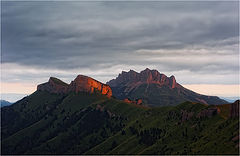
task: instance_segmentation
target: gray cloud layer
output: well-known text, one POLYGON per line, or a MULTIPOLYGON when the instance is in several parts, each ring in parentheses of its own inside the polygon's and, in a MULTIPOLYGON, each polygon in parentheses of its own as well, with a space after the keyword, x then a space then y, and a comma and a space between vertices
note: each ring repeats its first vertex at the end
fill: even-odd
POLYGON ((10 70, 3 70, 3 81, 11 81, 24 80, 27 76, 30 81, 38 77, 44 77, 51 74, 51 70, 55 70, 58 76, 71 79, 67 74, 80 73, 85 72, 89 75, 104 81, 117 75, 120 70, 133 68, 139 70, 148 67, 157 69, 164 73, 179 75, 183 83, 217 83, 234 84, 238 83, 239 75, 239 62, 238 41, 239 35, 238 6, 238 2, 2 2, 2 67, 10 70), (22 72, 13 72, 9 66, 13 68, 11 64, 20 65, 22 72), (193 81, 190 77, 196 77, 196 75, 203 75, 210 80, 200 78, 193 81), (32 73, 33 69, 41 71, 48 68, 48 72, 40 73, 32 73), (182 76, 181 71, 188 76, 182 76), (26 73, 23 71, 26 67, 26 73), (219 78, 225 75, 225 78, 219 78))

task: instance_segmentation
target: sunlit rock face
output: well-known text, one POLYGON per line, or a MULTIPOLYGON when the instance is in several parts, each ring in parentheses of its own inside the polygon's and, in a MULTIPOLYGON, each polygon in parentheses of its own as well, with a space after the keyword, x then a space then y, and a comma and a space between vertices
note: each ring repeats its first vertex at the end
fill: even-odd
POLYGON ((110 87, 109 86, 102 83, 89 77, 83 75, 79 75, 74 79, 76 80, 72 81, 70 85, 56 78, 52 77, 50 77, 49 81, 45 83, 38 85, 37 88, 38 91, 46 91, 52 93, 63 94, 71 92, 76 92, 74 93, 83 92, 93 93, 97 91, 102 94, 108 96, 106 97, 111 97, 112 95, 112 91, 110 87))
POLYGON ((68 87, 69 85, 62 81, 56 78, 52 77, 50 77, 49 81, 45 83, 38 85, 37 88, 38 91, 46 91, 52 93, 63 94, 68 92, 68 87))
POLYGON ((95 93, 93 92, 98 91, 104 95, 111 97, 112 95, 112 91, 110 87, 109 86, 102 83, 87 76, 82 75, 78 75, 75 79, 76 80, 72 81, 69 87, 68 91, 71 92, 76 92, 74 93, 82 92, 95 93))
POLYGON ((127 103, 138 104, 139 105, 143 104, 143 103, 142 99, 131 100, 127 98, 126 97, 123 101, 127 103))

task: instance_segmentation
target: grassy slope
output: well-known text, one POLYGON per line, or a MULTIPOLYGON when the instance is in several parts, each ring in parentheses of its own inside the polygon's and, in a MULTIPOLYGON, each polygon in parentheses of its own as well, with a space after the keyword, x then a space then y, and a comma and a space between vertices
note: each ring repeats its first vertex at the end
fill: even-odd
MULTIPOLYGON (((236 119, 226 119, 227 112, 224 112, 211 118, 200 119, 196 118, 180 123, 181 117, 181 110, 186 110, 196 114, 209 106, 187 102, 177 106, 161 107, 152 109, 138 105, 130 104, 114 99, 109 99, 101 95, 90 95, 86 93, 72 94, 64 96, 42 92, 35 92, 34 94, 23 100, 19 103, 9 107, 19 114, 24 119, 30 114, 35 117, 22 127, 15 133, 2 140, 2 153, 15 154, 23 153, 28 154, 90 154, 235 154, 239 152, 235 142, 230 140, 238 134, 238 127, 239 121, 236 119), (95 108, 102 107, 102 111, 95 108)), ((10 126, 7 124, 1 129, 8 130, 10 126)), ((15 125, 19 120, 14 120, 12 124, 15 125)))
MULTIPOLYGON (((52 152, 46 149, 46 146, 53 145, 52 149, 60 149, 62 142, 65 139, 67 142, 71 137, 72 133, 78 129, 83 132, 81 136, 86 138, 85 143, 90 141, 91 134, 87 134, 84 130, 79 129, 79 125, 83 123, 83 127, 87 127, 94 128, 95 122, 98 118, 101 119, 99 129, 102 130, 101 124, 108 124, 117 126, 114 117, 113 119, 108 116, 103 112, 97 112, 95 108, 99 104, 105 107, 105 110, 109 110, 110 112, 115 114, 117 117, 121 117, 127 119, 132 117, 131 114, 138 114, 138 112, 143 110, 146 108, 138 108, 130 104, 124 103, 120 101, 113 99, 109 99, 104 96, 98 95, 90 95, 86 93, 79 93, 78 95, 72 94, 69 95, 60 101, 54 108, 37 121, 32 123, 31 125, 20 130, 19 131, 3 140, 3 152, 14 152, 23 153, 40 153, 45 150, 47 154, 52 152), (97 119, 92 119, 90 118, 96 114, 98 114, 97 119), (89 120, 90 125, 84 120, 89 120), (20 142, 24 142, 23 144, 19 145, 20 142), (123 107, 118 107, 121 105, 123 107), (29 151, 29 146, 31 146, 29 151)), ((45 96, 49 93, 41 92, 36 92, 28 98, 22 101, 22 103, 30 103, 19 113, 23 116, 43 106, 44 104, 52 102, 52 106, 56 99, 51 96, 45 96), (26 114, 25 109, 27 112, 26 114)), ((16 111, 23 107, 18 104, 11 107, 16 111)), ((66 152, 72 149, 65 149, 65 151, 56 151, 56 153, 66 152)), ((115 132, 106 132, 110 135, 115 132)), ((77 142, 77 144, 85 144, 82 142, 77 142)), ((105 138, 100 138, 100 142, 105 138)), ((115 128, 110 126, 110 129, 114 129, 115 128)), ((100 134, 99 130, 95 130, 99 132, 100 134)), ((114 130, 107 130, 112 131, 114 130)))
POLYGON ((35 92, 30 96, 26 97, 12 105, 11 106, 2 108, 1 110, 2 124, 1 122, 2 129, 1 127, 2 134, 2 138, 5 138, 20 130, 25 128, 38 121, 45 116, 55 108, 61 101, 64 97, 60 95, 46 93, 44 92, 35 92))
POLYGON ((235 119, 230 119, 226 120, 218 115, 212 118, 208 119, 204 119, 200 120, 196 118, 191 121, 187 121, 181 124, 177 124, 178 119, 180 114, 176 114, 175 117, 169 116, 169 112, 178 112, 182 109, 190 111, 195 111, 196 113, 207 107, 201 104, 184 103, 175 107, 164 107, 156 109, 149 110, 142 114, 142 116, 135 121, 129 124, 128 126, 132 126, 141 131, 148 130, 151 128, 157 127, 165 131, 166 133, 161 134, 159 139, 157 139, 155 143, 151 145, 147 145, 139 142, 140 138, 137 134, 132 134, 126 126, 126 135, 122 135, 119 133, 112 137, 108 139, 99 145, 86 152, 86 154, 101 154, 105 153, 112 154, 233 154, 239 153, 238 148, 234 148, 237 144, 230 140, 237 135, 239 122, 235 119), (114 140, 117 142, 118 146, 113 149, 108 148, 114 140), (143 127, 139 127, 140 124, 143 127))

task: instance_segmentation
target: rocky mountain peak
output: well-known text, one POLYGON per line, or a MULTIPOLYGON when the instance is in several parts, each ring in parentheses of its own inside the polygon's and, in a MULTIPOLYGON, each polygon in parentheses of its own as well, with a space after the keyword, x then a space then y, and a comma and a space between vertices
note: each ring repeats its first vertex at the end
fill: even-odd
POLYGON ((59 94, 73 92, 77 93, 81 91, 81 92, 85 92, 92 93, 96 91, 98 91, 104 95, 108 96, 106 97, 111 97, 112 95, 112 91, 110 87, 109 86, 102 83, 87 76, 82 75, 78 75, 70 84, 70 85, 64 82, 59 79, 52 77, 50 77, 49 81, 45 83, 38 85, 37 90, 40 91, 46 91, 52 93, 57 93, 59 94))
POLYGON ((59 93, 57 94, 67 93, 68 89, 68 86, 70 86, 66 83, 62 81, 61 80, 54 77, 50 77, 48 82, 41 84, 37 86, 37 90, 42 91, 47 91, 51 93, 59 93))
MULTIPOLYGON (((112 88, 114 96, 120 99, 127 99, 125 98, 134 99, 142 99, 143 103, 144 103, 156 106, 163 105, 174 105, 175 103, 179 103, 183 102, 187 100, 194 102, 198 102, 208 104, 223 104, 228 102, 217 97, 202 95, 183 87, 178 83, 177 83, 176 79, 173 75, 169 77, 164 74, 157 71, 158 70, 152 70, 148 68, 138 73, 132 70, 123 72, 116 78, 106 83, 112 88)), ((235 106, 232 110, 234 115, 235 106)), ((237 116, 233 115, 231 116, 237 116)))
POLYGON ((102 83, 94 79, 87 76, 82 75, 78 75, 71 83, 68 90, 70 91, 68 92, 76 92, 76 93, 81 91, 85 92, 92 93, 96 91, 98 91, 104 95, 111 97, 112 95, 112 91, 110 87, 109 86, 102 83))
POLYGON ((171 76, 170 78, 163 74, 161 74, 156 70, 151 70, 148 68, 147 68, 139 73, 138 73, 132 70, 131 70, 128 72, 123 71, 117 78, 112 80, 106 83, 108 84, 112 87, 120 85, 130 84, 149 83, 156 83, 162 85, 166 85, 170 87, 170 88, 174 88, 178 86, 178 85, 174 76, 171 76))

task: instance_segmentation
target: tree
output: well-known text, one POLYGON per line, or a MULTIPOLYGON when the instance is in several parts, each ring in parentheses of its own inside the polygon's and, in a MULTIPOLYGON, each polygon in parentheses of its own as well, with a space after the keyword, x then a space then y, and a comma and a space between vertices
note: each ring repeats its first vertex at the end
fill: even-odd
POLYGON ((112 143, 111 149, 114 149, 117 145, 116 141, 114 140, 112 143))
POLYGON ((126 133, 123 129, 121 134, 123 135, 126 135, 126 133))

